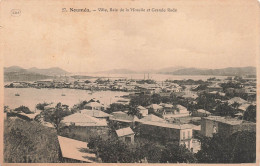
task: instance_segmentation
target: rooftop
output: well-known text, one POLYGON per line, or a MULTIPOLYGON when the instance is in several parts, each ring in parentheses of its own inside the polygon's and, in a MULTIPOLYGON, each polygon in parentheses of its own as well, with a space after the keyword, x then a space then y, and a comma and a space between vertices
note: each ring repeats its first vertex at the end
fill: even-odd
POLYGON ((80 141, 79 141, 72 139, 60 136, 58 136, 58 139, 62 155, 65 158, 77 160, 86 162, 91 163, 95 162, 96 155, 93 153, 87 152, 88 149, 87 146, 88 143, 80 141))
POLYGON ((219 122, 224 123, 231 125, 239 125, 243 123, 253 123, 251 122, 240 120, 233 118, 226 117, 216 116, 207 116, 209 117, 204 117, 204 119, 206 119, 219 122))
POLYGON ((101 118, 105 118, 111 116, 111 115, 99 110, 92 110, 84 109, 79 111, 83 114, 86 114, 93 117, 101 118))
POLYGON ((119 138, 120 137, 128 135, 134 134, 133 130, 129 127, 125 128, 124 128, 116 130, 116 132, 119 138))
POLYGON ((64 118, 62 121, 64 123, 68 125, 69 124, 73 124, 73 123, 77 126, 107 126, 106 120, 101 120, 93 117, 86 114, 80 113, 76 113, 65 117, 64 118))

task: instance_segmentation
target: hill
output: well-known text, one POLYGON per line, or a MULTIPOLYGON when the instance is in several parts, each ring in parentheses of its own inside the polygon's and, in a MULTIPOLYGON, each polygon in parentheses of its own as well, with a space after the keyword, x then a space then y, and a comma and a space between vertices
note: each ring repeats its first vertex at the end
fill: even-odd
POLYGON ((5 67, 4 70, 4 80, 5 82, 22 81, 34 81, 46 79, 49 79, 56 75, 61 75, 68 74, 68 72, 62 69, 57 67, 44 69, 35 68, 35 67, 29 69, 25 69, 21 67, 17 66, 13 66, 9 67, 5 67))
POLYGON ((234 76, 251 75, 256 75, 256 68, 254 67, 228 67, 230 68, 216 69, 207 69, 189 68, 181 69, 167 74, 180 75, 211 75, 228 76, 234 76))

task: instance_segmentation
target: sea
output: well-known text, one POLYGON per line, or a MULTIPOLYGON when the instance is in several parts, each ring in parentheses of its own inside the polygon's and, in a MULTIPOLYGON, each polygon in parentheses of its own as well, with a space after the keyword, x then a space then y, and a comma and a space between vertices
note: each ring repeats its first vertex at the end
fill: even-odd
MULTIPOLYGON (((14 109, 22 105, 28 107, 32 111, 36 110, 35 106, 39 103, 47 102, 48 103, 56 103, 60 102, 69 106, 70 107, 81 102, 81 101, 93 99, 99 100, 103 105, 108 105, 124 98, 122 96, 129 94, 128 92, 110 91, 98 91, 92 92, 88 90, 74 89, 50 89, 44 88, 40 89, 32 88, 4 88, 4 105, 10 107, 8 108, 14 109), (16 96, 17 92, 20 96, 16 96)), ((163 81, 167 79, 172 80, 180 80, 187 79, 200 80, 205 80, 211 77, 215 77, 220 79, 224 79, 227 77, 225 76, 187 76, 177 75, 153 74, 154 75, 149 75, 149 78, 158 81, 163 81)), ((118 78, 137 79, 143 79, 145 75, 141 74, 119 74, 107 75, 97 74, 90 76, 101 77, 109 77, 114 79, 118 78)), ((146 80, 148 77, 148 75, 146 75, 146 80)))

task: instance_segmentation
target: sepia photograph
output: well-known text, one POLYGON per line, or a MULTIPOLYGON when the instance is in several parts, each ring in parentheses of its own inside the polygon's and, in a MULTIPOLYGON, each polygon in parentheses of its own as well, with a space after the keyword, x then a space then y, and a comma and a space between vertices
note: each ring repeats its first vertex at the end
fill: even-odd
POLYGON ((259 85, 258 81, 260 33, 259 2, 252 0, 189 0, 185 1, 127 0, 122 1, 114 0, 85 0, 45 0, 41 1, 31 0, 17 0, 13 1, 1 0, 0 5, 0 30, 1 40, 0 53, 1 73, 0 106, 3 108, 1 112, 0 137, 0 165, 4 165, 21 163, 31 165, 38 163, 70 163, 74 164, 79 163, 100 164, 104 163, 161 164, 232 164, 251 163, 251 165, 259 165, 259 139, 257 135, 257 117, 259 85))

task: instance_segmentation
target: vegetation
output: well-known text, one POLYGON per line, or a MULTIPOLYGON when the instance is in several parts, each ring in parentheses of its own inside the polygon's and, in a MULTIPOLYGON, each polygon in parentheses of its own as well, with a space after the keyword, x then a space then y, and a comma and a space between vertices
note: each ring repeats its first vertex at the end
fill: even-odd
POLYGON ((45 106, 50 105, 48 103, 44 102, 45 103, 40 103, 36 105, 36 107, 38 110, 42 110, 43 111, 45 106))
POLYGON ((147 162, 160 163, 181 163, 185 162, 190 163, 196 162, 196 159, 193 153, 188 150, 185 146, 180 146, 176 144, 170 143, 165 146, 155 143, 146 141, 138 142, 138 141, 134 144, 127 144, 115 138, 110 138, 105 140, 100 137, 92 137, 89 142, 88 145, 89 148, 94 150, 102 160, 102 162, 109 163, 116 163, 118 162, 123 163, 144 162, 146 158, 147 162))
POLYGON ((22 112, 27 114, 31 114, 34 112, 31 112, 29 108, 25 106, 23 106, 23 105, 19 107, 14 109, 15 112, 20 113, 22 112))
POLYGON ((119 111, 123 111, 129 109, 129 107, 125 105, 118 103, 114 103, 110 104, 110 107, 106 109, 106 111, 104 112, 111 114, 113 112, 119 111))
POLYGON ((256 123, 256 106, 252 105, 250 105, 247 109, 244 114, 243 119, 249 121, 256 123))
POLYGON ((60 124, 64 117, 70 115, 71 113, 68 108, 68 107, 65 106, 60 103, 58 103, 54 109, 53 111, 53 109, 45 110, 41 112, 41 116, 43 117, 44 121, 49 122, 54 126, 57 131, 59 131, 60 127, 60 124))
POLYGON ((29 163, 33 162, 44 163, 52 163, 59 162, 59 148, 56 131, 52 129, 45 127, 38 123, 34 121, 30 122, 24 120, 18 119, 9 119, 5 121, 4 134, 4 162, 13 163, 21 163, 25 162, 29 163))
POLYGON ((216 134, 211 138, 202 138, 201 141, 201 149, 196 155, 197 158, 199 163, 254 163, 256 160, 256 133, 254 132, 242 131, 244 132, 237 132, 232 135, 228 137, 222 136, 220 134, 216 134))

